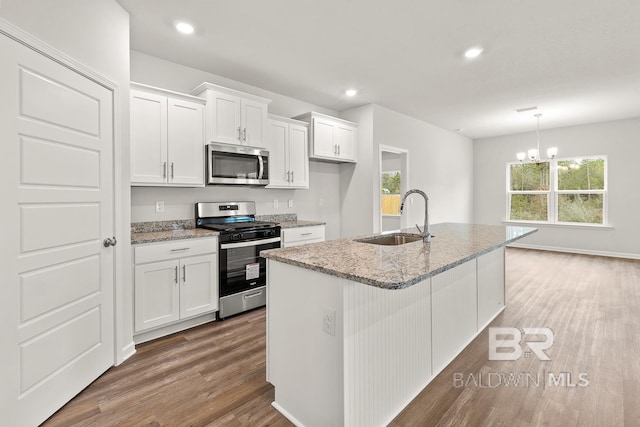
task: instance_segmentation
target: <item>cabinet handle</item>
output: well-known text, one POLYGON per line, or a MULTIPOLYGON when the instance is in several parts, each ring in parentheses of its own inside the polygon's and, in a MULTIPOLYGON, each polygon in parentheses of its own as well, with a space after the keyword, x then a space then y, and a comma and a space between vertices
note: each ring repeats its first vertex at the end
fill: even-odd
POLYGON ((289 171, 287 171, 287 182, 291 182, 290 177, 291 172, 289 171))
POLYGON ((336 143, 334 146, 334 154, 337 155, 337 147, 338 147, 336 143))
POLYGON ((178 281, 178 266, 175 266, 174 270, 175 272, 174 280, 177 285, 178 281))
POLYGON ((163 173, 162 171, 163 175, 163 179, 165 179, 167 175, 167 162, 163 162, 163 167, 162 165, 163 173))
POLYGON ((294 181, 294 171, 291 171, 291 181, 289 182, 293 183, 294 181))
POLYGON ((239 127, 237 128, 238 134, 238 140, 241 141, 241 127, 239 127))
POLYGON ((247 139, 247 131, 245 127, 243 130, 243 141, 245 141, 246 143, 247 139))
POLYGON ((191 249, 188 247, 185 247, 181 248, 171 249, 170 252, 174 252, 185 251, 191 249))
POLYGON ((174 164, 175 163, 171 162, 171 179, 175 178, 174 177, 174 164))
POLYGON ((183 283, 187 284, 186 283, 186 265, 183 265, 183 283))
POLYGON ((342 154, 341 153, 341 147, 342 146, 338 145, 338 155, 342 154))
POLYGON ((301 233, 301 236, 306 236, 314 234, 311 232, 307 232, 309 233, 301 233))
POLYGON ((258 296, 262 294, 262 291, 260 291, 253 293, 244 295, 243 298, 246 299, 247 299, 258 296))

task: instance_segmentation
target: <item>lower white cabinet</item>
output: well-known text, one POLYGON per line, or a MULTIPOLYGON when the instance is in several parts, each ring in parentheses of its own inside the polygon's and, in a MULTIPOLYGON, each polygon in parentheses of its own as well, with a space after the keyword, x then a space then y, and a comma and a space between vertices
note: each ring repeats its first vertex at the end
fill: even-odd
POLYGON ((303 245, 305 244, 321 242, 325 240, 325 225, 316 225, 314 226, 305 226, 301 227, 284 229, 281 231, 282 237, 282 247, 285 248, 303 245))
POLYGON ((477 259, 477 280, 478 302, 478 330, 483 329, 505 305, 505 270, 504 247, 483 255, 477 259))
POLYGON ((139 332, 162 326, 198 315, 218 310, 218 277, 217 238, 212 238, 184 240, 136 246, 134 250, 135 263, 134 272, 134 307, 135 331, 139 332))

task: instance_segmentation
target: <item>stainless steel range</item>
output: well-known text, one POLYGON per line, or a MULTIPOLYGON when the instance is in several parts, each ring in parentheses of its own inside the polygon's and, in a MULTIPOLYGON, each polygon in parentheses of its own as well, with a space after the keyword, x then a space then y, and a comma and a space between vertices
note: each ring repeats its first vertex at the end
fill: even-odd
POLYGON ((276 223, 255 221, 255 202, 205 202, 195 204, 196 227, 219 231, 219 292, 220 296, 218 318, 222 319, 235 314, 266 305, 266 260, 259 255, 262 250, 280 248, 280 226, 276 223))

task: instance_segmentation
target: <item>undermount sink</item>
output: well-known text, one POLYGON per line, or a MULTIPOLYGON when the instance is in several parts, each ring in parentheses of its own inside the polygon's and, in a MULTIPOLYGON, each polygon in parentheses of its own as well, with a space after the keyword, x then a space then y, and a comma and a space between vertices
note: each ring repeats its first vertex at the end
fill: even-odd
POLYGON ((417 234, 403 233, 394 233, 390 234, 384 235, 368 238, 357 240, 355 240, 359 242, 379 245, 394 246, 423 240, 422 236, 417 234))

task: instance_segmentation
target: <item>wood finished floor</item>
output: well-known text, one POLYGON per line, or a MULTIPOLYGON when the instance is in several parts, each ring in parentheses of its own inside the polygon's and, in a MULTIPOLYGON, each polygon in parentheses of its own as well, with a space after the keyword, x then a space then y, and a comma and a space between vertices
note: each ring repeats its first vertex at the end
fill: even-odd
MULTIPOLYGON (((484 330, 390 425, 397 426, 640 426, 640 261, 516 249, 507 250, 507 308, 491 325, 509 327, 550 327, 554 333, 554 345, 547 351, 552 361, 539 361, 535 356, 511 362, 488 360, 488 333, 484 330), (495 375, 528 373, 534 378, 539 373, 550 374, 570 373, 574 384, 578 382, 578 373, 587 373, 589 383, 587 387, 537 386, 533 383, 505 386, 495 375), (482 373, 484 383, 458 387, 453 374, 479 378, 482 373)), ((48 420, 43 426, 289 426, 289 422, 270 406, 273 399, 273 387, 265 381, 265 309, 260 309, 220 322, 215 322, 139 346, 135 355, 121 365, 108 371, 48 420)))

